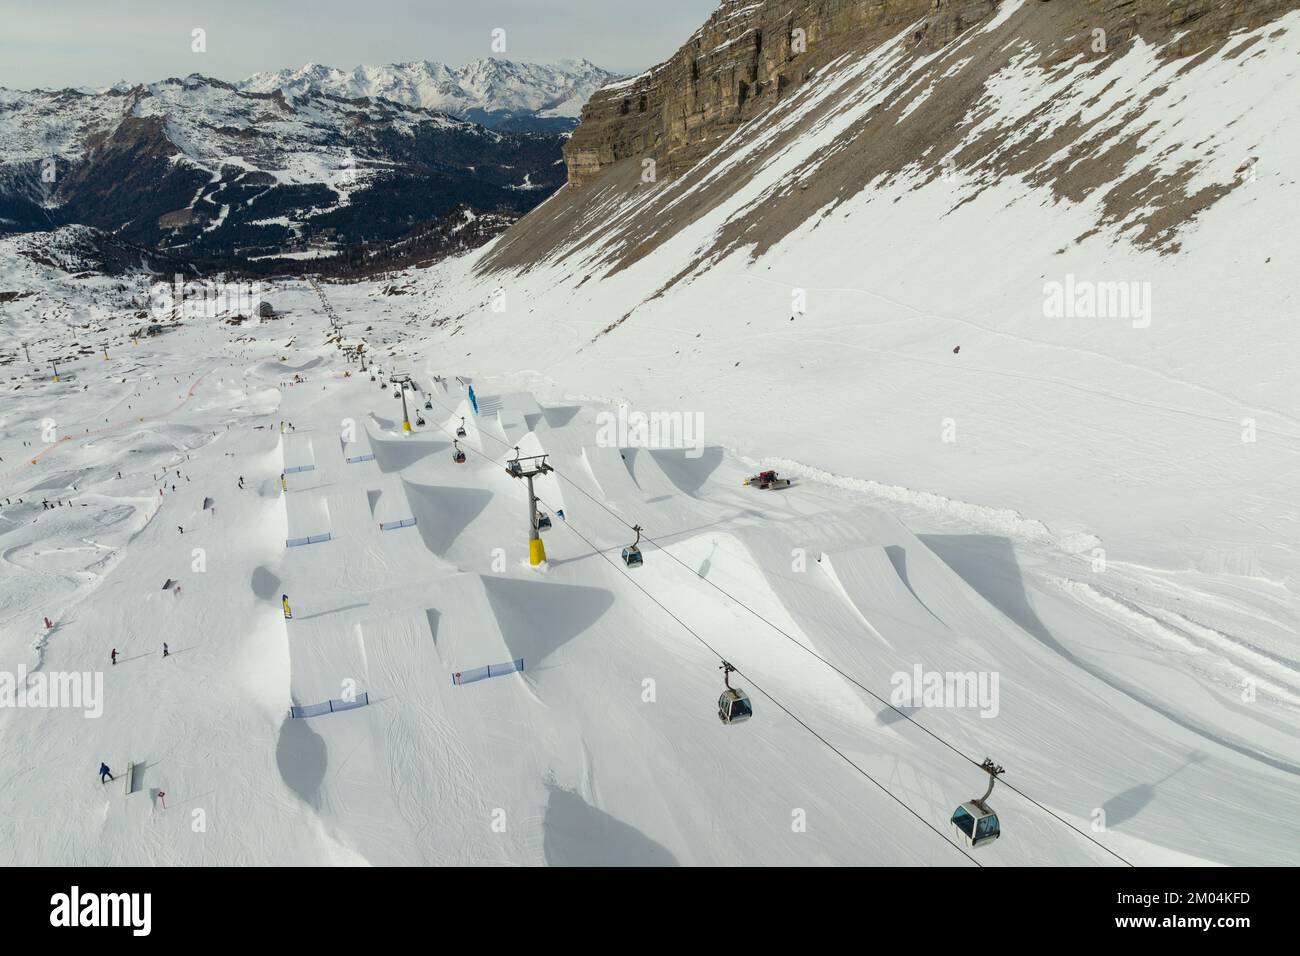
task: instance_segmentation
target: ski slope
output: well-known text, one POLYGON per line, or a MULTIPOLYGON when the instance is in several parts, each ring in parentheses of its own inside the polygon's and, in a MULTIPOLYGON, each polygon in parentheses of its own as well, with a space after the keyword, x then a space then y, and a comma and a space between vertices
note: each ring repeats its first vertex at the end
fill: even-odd
MULTIPOLYGON (((7 473, 3 528, 3 668, 104 672, 104 715, 94 720, 73 709, 1 710, 0 854, 6 864, 974 865, 948 834, 951 808, 983 790, 982 774, 965 759, 994 755, 1008 770, 994 796, 1005 837, 976 858, 984 866, 1297 862, 1295 698, 1300 673, 1292 660, 1232 658, 1279 692, 1249 712, 1171 666, 1157 694, 1128 671, 1136 648, 1103 603, 1075 610, 1086 650, 1070 650, 1016 618, 1002 596, 967 583, 953 543, 919 538, 877 501, 810 478, 777 492, 741 487, 753 465, 719 445, 700 451, 603 447, 593 440, 594 404, 545 405, 531 394, 477 380, 481 414, 473 417, 454 378, 410 436, 392 416, 393 397, 316 339, 324 323, 305 303, 285 327, 233 343, 222 328, 186 327, 167 345, 133 346, 133 409, 7 473), (893 674, 924 669, 998 674, 996 715, 971 707, 887 707, 893 674), (502 467, 518 446, 522 455, 548 455, 558 471, 537 481, 544 510, 565 512, 544 535, 549 562, 528 567, 525 488, 502 467), (726 728, 715 716, 722 658, 734 663, 756 709, 749 723, 726 728), (458 686, 453 674, 520 658, 525 671, 458 686), (617 557, 635 522, 646 528, 644 567, 629 571, 617 557), (100 786, 94 770, 136 763, 135 792, 100 786), (367 706, 292 719, 288 709, 367 695, 367 706), (465 413, 467 463, 452 462, 450 438, 465 413), (52 514, 32 498, 67 498, 52 514), (286 548, 287 540, 328 535, 328 540, 286 548)), ((87 421, 127 359, 78 368, 79 393, 31 377, 17 400, 15 423, 39 421, 54 407, 87 421)), ((24 426, 6 424, 4 464, 15 460, 24 426)))
POLYGON ((150 276, 85 276, 11 256, 1 260, 7 337, 0 377, 0 680, 102 674, 102 709, 0 706, 0 862, 9 865, 463 865, 1294 866, 1300 863, 1300 550, 1300 395, 1294 384, 1294 170, 1300 158, 1293 76, 1300 14, 1292 12, 1194 61, 1135 43, 1118 58, 1058 63, 1032 47, 982 83, 981 113, 957 130, 969 147, 993 132, 995 152, 1035 154, 1056 124, 1118 102, 1087 148, 1124 143, 1115 177, 1083 196, 1056 192, 1047 154, 1034 175, 939 175, 931 155, 863 185, 835 152, 879 135, 908 84, 903 32, 879 49, 847 55, 725 140, 689 175, 630 186, 623 170, 556 197, 491 247, 416 271, 326 287, 284 279, 273 292, 279 320, 240 327, 196 320, 134 343, 127 333, 150 276), (1218 197, 1179 223, 1174 242, 1140 245, 1106 206, 1124 176, 1156 168, 1154 186, 1218 197), (1044 287, 1067 278, 1150 283, 1152 321, 1049 318, 1044 287), (702 417, 703 443, 686 449, 601 440, 603 422, 627 410, 702 417), (992 795, 1004 836, 968 853, 947 828, 954 806, 983 792, 985 756, 1007 768, 992 795), (537 481, 548 562, 529 566, 527 490, 505 467, 517 453, 555 466, 537 481), (725 659, 753 701, 753 719, 725 727, 715 715, 725 659), (330 315, 383 373, 372 380, 330 343, 330 315), (419 386, 408 435, 387 376, 399 369, 419 386), (973 696, 902 694, 920 673, 948 689, 969 674, 973 696), (99 762, 135 769, 133 790, 99 784, 99 762), (762 467, 794 481, 772 492, 741 484, 762 467), (642 568, 622 565, 634 524, 644 528, 642 568), (524 668, 473 682, 456 678, 521 659, 524 668), (549 244, 535 241, 555 221, 573 227, 549 244), (463 415, 465 463, 451 456, 463 415))

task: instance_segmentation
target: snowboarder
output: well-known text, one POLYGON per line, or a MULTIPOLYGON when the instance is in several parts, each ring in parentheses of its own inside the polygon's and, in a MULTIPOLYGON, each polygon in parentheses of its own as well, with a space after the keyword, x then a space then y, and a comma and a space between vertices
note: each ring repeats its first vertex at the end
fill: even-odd
POLYGON ((178 532, 182 534, 183 534, 183 527, 178 525, 178 532))
POLYGON ((110 655, 111 659, 111 663, 115 666, 116 662, 116 659, 118 655, 116 650, 117 649, 113 648, 110 655))
POLYGON ((244 487, 244 479, 241 475, 238 480, 238 486, 241 491, 244 487))
POLYGON ((288 620, 292 619, 292 612, 288 601, 287 594, 282 594, 282 606, 285 619, 288 620))
POLYGON ((102 763, 99 772, 101 776, 101 784, 106 784, 107 781, 115 779, 106 763, 102 763))
POLYGON ((169 656, 169 649, 168 645, 165 641, 163 644, 163 657, 165 658, 169 656))

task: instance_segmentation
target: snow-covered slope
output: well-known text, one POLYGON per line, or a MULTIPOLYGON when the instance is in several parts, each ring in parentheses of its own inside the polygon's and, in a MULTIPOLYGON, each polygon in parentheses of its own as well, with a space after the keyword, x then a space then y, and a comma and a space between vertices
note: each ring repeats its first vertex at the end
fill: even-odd
MULTIPOLYGON (((1134 34, 1104 57, 1071 59, 1058 28, 1069 4, 966 3, 980 13, 930 50, 925 21, 894 24, 883 42, 842 54, 715 142, 680 174, 645 182, 641 153, 587 152, 576 180, 483 252, 368 284, 283 283, 272 295, 285 318, 253 327, 191 322, 134 346, 116 330, 49 324, 31 359, 7 345, 0 441, 0 672, 104 671, 103 717, 70 708, 0 709, 0 858, 6 863, 971 864, 947 827, 954 806, 983 792, 985 755, 1007 767, 992 797, 1004 836, 973 855, 984 865, 1300 864, 1295 795, 1300 769, 1300 511, 1300 397, 1291 375, 1297 103, 1288 93, 1300 42, 1297 12, 1190 49, 1134 34), (542 569, 528 565, 528 499, 503 464, 517 452, 555 465, 535 490, 553 520, 542 569), (714 712, 725 658, 755 705, 749 722, 724 727, 714 712), (692 431, 684 449, 608 427, 636 412, 692 431), (974 697, 894 695, 916 675, 971 679, 974 697), (1083 290, 1136 280, 1126 311, 1089 310, 1083 290), (45 363, 77 339, 110 348, 70 363, 55 384, 45 363), (368 706, 296 720, 288 710, 358 693, 368 706), (94 776, 99 761, 140 767, 132 794, 94 776), (411 434, 385 375, 414 376, 411 434), (525 671, 457 685, 452 676, 522 658, 525 671), (779 492, 741 484, 764 466, 795 478, 779 492), (635 524, 644 529, 642 568, 621 563, 635 524), (365 343, 375 382, 337 348, 365 343), (466 463, 455 463, 449 443, 464 417, 466 463)), ((76 303, 80 279, 47 291, 33 263, 9 278, 8 328, 26 337, 54 296, 76 303)), ((624 143, 617 127, 574 139, 624 143)), ((726 17, 767 4, 723 4, 726 17)))
MULTIPOLYGON (((693 451, 601 445, 601 404, 570 397, 558 403, 476 377, 478 416, 440 351, 421 347, 396 300, 360 285, 327 290, 348 342, 365 337, 385 371, 412 370, 423 390, 412 407, 426 422, 404 436, 398 398, 327 345, 321 301, 305 286, 276 293, 285 319, 246 330, 199 322, 137 344, 100 334, 110 350, 64 366, 58 384, 22 363, 7 384, 1 540, 0 670, 30 688, 66 673, 102 674, 101 708, 0 707, 7 773, 0 783, 5 864, 968 864, 944 824, 955 803, 980 792, 980 772, 961 758, 993 754, 1009 767, 997 806, 1005 832, 983 864, 1293 863, 1296 670, 1285 658, 1263 655, 1251 580, 1119 567, 1103 586, 1076 569, 1070 588, 1052 584, 1068 563, 1057 539, 1022 516, 830 479, 791 465, 797 483, 779 494, 741 487, 753 464, 716 444, 693 451), (557 471, 536 485, 544 509, 554 515, 543 572, 528 567, 522 486, 501 467, 516 445, 524 455, 546 452, 557 471), (885 706, 895 682, 917 669, 997 677, 991 697, 885 706), (719 656, 733 662, 756 707, 753 720, 727 728, 713 714, 719 656), (1180 586, 1180 610, 1146 611, 1147 595, 1102 598, 1098 587, 1180 586), (644 567, 629 572, 617 558, 635 520, 647 529, 644 567), (287 709, 364 696, 363 708, 294 719, 287 709), (517 659, 525 671, 459 685, 452 676, 517 659), (1234 683, 1243 672, 1260 678, 1258 706, 1235 705, 1234 683), (464 415, 466 464, 451 461, 450 437, 464 415), (1189 830, 1188 815, 1211 812, 1219 826, 1189 830), (1228 584, 1227 601, 1208 604, 1204 589, 1228 584), (102 760, 119 776, 105 787, 94 774, 102 760), (1232 628, 1207 629, 1205 613, 1232 628)), ((514 329, 502 323, 492 350, 505 353, 514 329)), ((821 416, 830 435, 843 412, 827 406, 821 416)))

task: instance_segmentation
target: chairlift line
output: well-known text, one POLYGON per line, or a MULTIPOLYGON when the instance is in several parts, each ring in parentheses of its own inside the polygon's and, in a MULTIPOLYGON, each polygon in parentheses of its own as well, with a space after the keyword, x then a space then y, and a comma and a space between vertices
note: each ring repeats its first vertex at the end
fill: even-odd
MULTIPOLYGON (((994 765, 995 771, 989 769, 990 760, 979 763, 937 733, 917 721, 914 717, 877 694, 858 680, 791 635, 778 625, 712 581, 697 572, 670 551, 660 546, 659 550, 723 595, 740 606, 878 702, 890 709, 964 760, 990 773, 990 788, 982 800, 987 799, 997 776, 1004 772, 1002 767, 994 765)), ((1130 868, 1135 865, 1119 853, 1102 843, 1020 789, 1004 781, 1004 786, 1130 868)), ((644 532, 638 523, 630 526, 637 536, 632 546, 623 549, 623 559, 627 568, 640 567, 643 562, 639 544, 644 532)), ((577 483, 559 471, 555 471, 556 475, 624 526, 629 526, 627 521, 577 483)), ((649 597, 703 644, 704 640, 638 583, 633 581, 634 585, 649 597)), ((841 753, 842 757, 903 806, 933 829, 932 825, 877 782, 841 753)), ((762 692, 779 707, 820 739, 837 754, 841 752, 774 699, 769 693, 762 692)), ((1000 824, 995 814, 991 813, 992 823, 985 826, 996 828, 996 833, 991 837, 987 835, 978 845, 988 845, 1000 836, 1000 824)), ((608 560, 607 556, 573 526, 571 522, 565 523, 600 555, 608 560)), ((518 467, 519 450, 515 445, 516 459, 508 464, 518 467)), ((954 819, 949 822, 955 830, 959 829, 954 812, 954 819)), ((960 851, 979 866, 978 861, 962 850, 960 851)), ((658 544, 651 536, 644 535, 647 541, 658 544)), ((972 840, 968 845, 973 849, 977 844, 972 840)), ((490 435, 494 440, 504 444, 509 444, 490 435)), ((960 835, 965 839, 964 830, 960 835)), ((967 801, 973 805, 977 801, 967 801)))
MULTIPOLYGON (((747 677, 752 686, 785 714, 807 731, 828 749, 894 801, 977 867, 983 867, 980 862, 887 788, 830 741, 771 694, 747 677)), ((724 676, 741 672, 727 661, 702 637, 682 619, 629 575, 628 581, 654 603, 703 646, 723 662, 724 676)), ((600 557, 615 567, 614 560, 566 520, 565 524, 600 557)), ((727 687, 731 690, 728 680, 727 687)))

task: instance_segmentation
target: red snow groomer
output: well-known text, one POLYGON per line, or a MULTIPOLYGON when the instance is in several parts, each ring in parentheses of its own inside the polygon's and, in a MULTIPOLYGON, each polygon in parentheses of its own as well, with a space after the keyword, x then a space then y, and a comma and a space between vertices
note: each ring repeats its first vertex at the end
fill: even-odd
POLYGON ((744 480, 743 484, 746 486, 757 487, 761 490, 777 489, 789 487, 791 483, 788 478, 780 478, 775 470, 767 470, 744 480))

